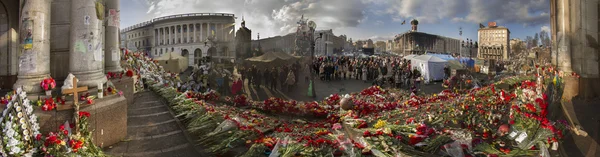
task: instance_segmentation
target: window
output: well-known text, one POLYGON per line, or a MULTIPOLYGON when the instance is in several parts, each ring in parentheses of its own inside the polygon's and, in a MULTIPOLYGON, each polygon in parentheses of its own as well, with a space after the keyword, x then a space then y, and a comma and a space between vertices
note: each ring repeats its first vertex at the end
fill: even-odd
POLYGON ((158 55, 158 51, 159 50, 155 49, 155 55, 158 55))

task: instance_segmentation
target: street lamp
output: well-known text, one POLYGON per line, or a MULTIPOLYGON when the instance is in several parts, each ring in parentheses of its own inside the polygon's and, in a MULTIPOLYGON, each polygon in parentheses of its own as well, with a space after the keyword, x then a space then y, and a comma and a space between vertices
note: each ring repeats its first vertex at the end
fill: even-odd
MULTIPOLYGON (((311 61, 309 64, 309 68, 311 68, 314 63, 314 61, 315 55, 314 57, 315 49, 315 43, 317 39, 321 39, 323 34, 321 33, 320 32, 319 37, 311 39, 310 38, 311 46, 311 54, 310 59, 311 57, 311 61)), ((309 69, 311 78, 311 81, 309 85, 312 85, 311 91, 310 92, 312 97, 315 98, 316 96, 315 88, 314 83, 314 74, 312 70, 313 69, 309 69)), ((311 36, 314 36, 314 33, 316 29, 316 24, 312 21, 311 20, 308 24, 310 28, 311 34, 311 36)))

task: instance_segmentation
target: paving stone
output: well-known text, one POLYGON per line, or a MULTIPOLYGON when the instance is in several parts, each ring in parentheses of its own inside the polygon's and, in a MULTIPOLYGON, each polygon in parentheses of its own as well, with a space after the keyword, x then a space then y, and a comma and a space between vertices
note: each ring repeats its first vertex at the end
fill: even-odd
POLYGON ((129 143, 127 142, 120 142, 110 147, 108 147, 104 149, 104 153, 114 156, 122 156, 127 152, 127 148, 129 143))

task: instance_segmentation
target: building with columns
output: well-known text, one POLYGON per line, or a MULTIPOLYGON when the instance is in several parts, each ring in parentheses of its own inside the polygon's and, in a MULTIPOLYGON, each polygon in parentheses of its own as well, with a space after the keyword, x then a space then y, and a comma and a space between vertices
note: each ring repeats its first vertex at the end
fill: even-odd
POLYGON ((322 32, 322 38, 315 41, 315 55, 320 55, 318 56, 324 55, 324 56, 328 55, 332 55, 334 47, 333 42, 335 36, 332 31, 331 29, 329 30, 319 30, 315 31, 314 35, 315 39, 319 37, 322 32))
POLYGON ((234 59, 236 56, 234 47, 235 35, 234 31, 235 27, 235 18, 234 14, 220 13, 192 13, 188 14, 183 14, 160 17, 125 28, 120 32, 126 36, 126 47, 132 50, 144 51, 153 57, 158 57, 169 52, 175 52, 189 59, 189 66, 198 65, 201 58, 209 56, 214 59, 234 59))
POLYGON ((479 45, 477 56, 481 59, 509 60, 510 44, 510 32, 508 28, 504 27, 495 26, 495 22, 490 22, 490 25, 484 28, 480 28, 478 31, 478 37, 479 45))
POLYGON ((93 88, 107 81, 105 73, 122 71, 120 64, 119 31, 119 16, 120 0, 105 0, 101 2, 81 0, 0 0, 0 85, 5 89, 23 87, 23 90, 32 93, 42 92, 39 82, 48 77, 53 77, 60 86, 70 72, 79 79, 79 86, 86 86, 93 88), (101 5, 106 10, 98 11, 96 5, 101 5))

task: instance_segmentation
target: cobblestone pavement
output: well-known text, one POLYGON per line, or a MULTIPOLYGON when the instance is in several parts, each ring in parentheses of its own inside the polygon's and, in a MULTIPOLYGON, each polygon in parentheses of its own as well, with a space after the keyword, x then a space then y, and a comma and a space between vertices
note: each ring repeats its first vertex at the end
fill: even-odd
POLYGON ((191 139, 187 135, 182 125, 173 115, 166 103, 162 100, 160 96, 150 91, 145 91, 135 94, 135 103, 128 106, 128 135, 126 139, 112 146, 105 148, 105 153, 114 156, 155 156, 159 157, 166 156, 172 157, 202 156, 197 147, 195 147, 191 139))

